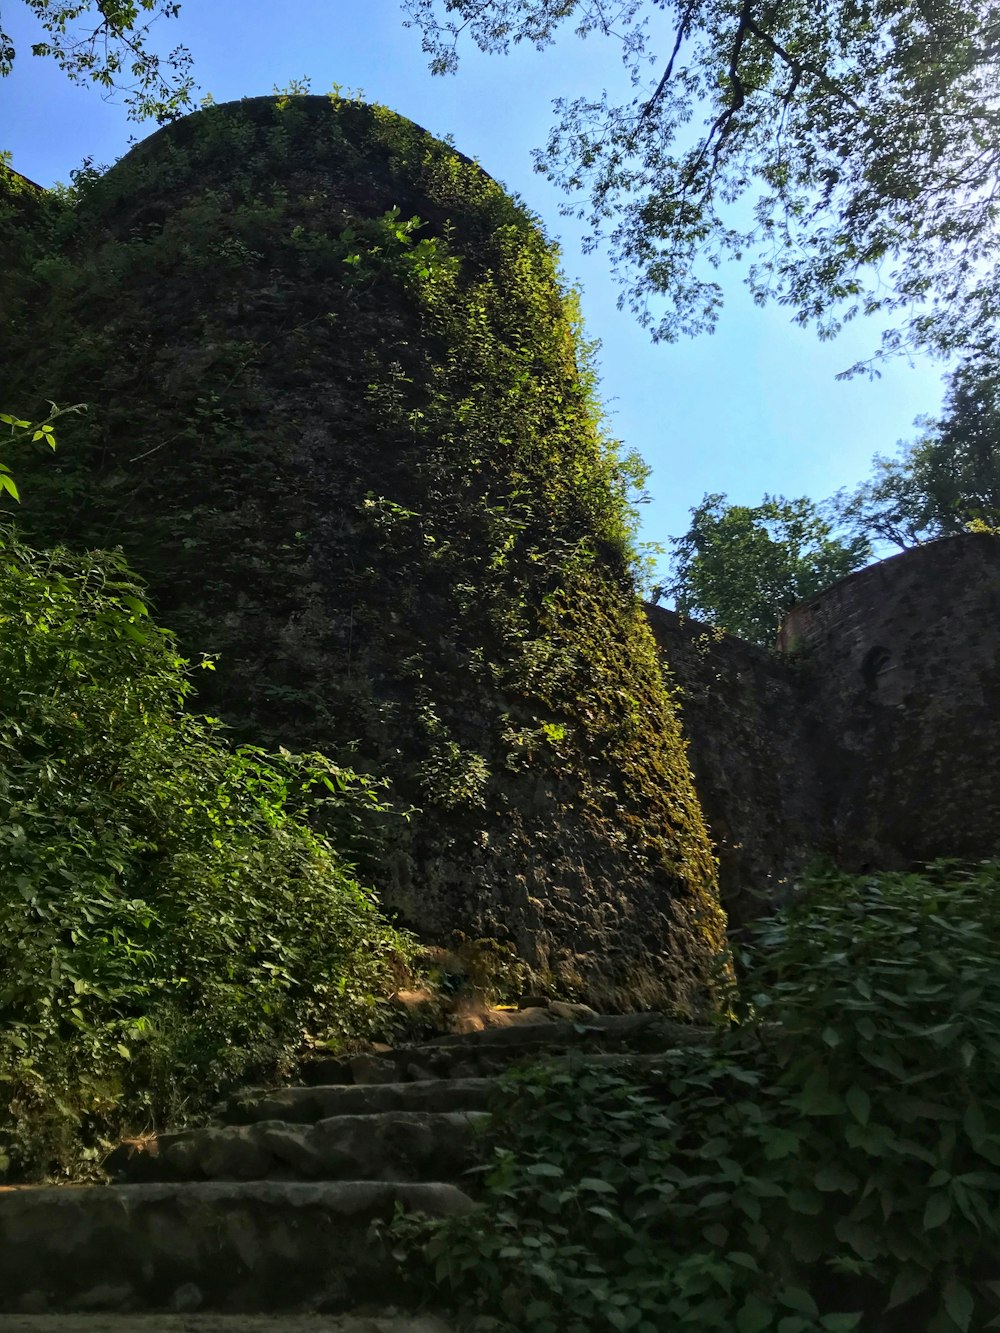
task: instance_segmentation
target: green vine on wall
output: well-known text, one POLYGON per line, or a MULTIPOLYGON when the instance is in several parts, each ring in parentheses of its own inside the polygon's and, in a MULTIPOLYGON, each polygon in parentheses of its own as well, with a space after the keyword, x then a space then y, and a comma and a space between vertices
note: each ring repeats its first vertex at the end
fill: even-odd
MULTIPOLYGON (((31 218, 0 209, 18 255, 0 325, 0 355, 18 371, 8 390, 29 406, 43 394, 94 402, 86 422, 75 423, 51 469, 31 471, 31 501, 18 518, 35 544, 122 545, 187 649, 219 656, 207 703, 245 738, 325 751, 392 779, 395 804, 422 810, 393 839, 399 865, 368 864, 394 881, 432 863, 450 877, 474 875, 485 893, 535 877, 538 846, 550 848, 552 873, 578 879, 583 859, 612 896, 623 880, 637 885, 677 938, 678 976, 647 980, 691 1005, 722 930, 711 855, 680 736, 638 601, 635 495, 643 469, 606 434, 597 402, 594 351, 581 339, 577 298, 562 287, 556 256, 531 216, 474 164, 387 109, 290 93, 204 110, 157 133, 108 172, 81 174, 73 190, 40 200, 31 218), (429 701, 438 720, 432 735, 419 714, 429 701)), ((460 889, 441 884, 442 904, 460 889)))

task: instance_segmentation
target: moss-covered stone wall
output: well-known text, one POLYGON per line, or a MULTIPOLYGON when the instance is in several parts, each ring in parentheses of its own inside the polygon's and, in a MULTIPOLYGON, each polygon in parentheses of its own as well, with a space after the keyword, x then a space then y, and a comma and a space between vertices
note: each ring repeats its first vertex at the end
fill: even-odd
POLYGON ((1000 537, 973 532, 932 542, 860 570, 788 614, 779 642, 810 682, 811 707, 823 723, 820 770, 829 841, 837 861, 847 869, 902 868, 943 857, 986 860, 1000 852, 1000 537))
POLYGON ((719 885, 731 932, 766 912, 788 892, 788 883, 817 855, 833 853, 820 773, 830 740, 813 705, 815 692, 811 673, 791 666, 787 659, 664 607, 645 607, 664 666, 676 691, 675 698, 700 801, 719 860, 719 885))
POLYGON ((19 519, 35 544, 121 545, 189 652, 220 655, 201 697, 244 738, 324 751, 391 779, 391 799, 412 814, 390 826, 368 863, 386 902, 425 934, 505 937, 539 969, 605 1003, 701 1005, 707 966, 724 933, 709 846, 679 731, 633 583, 627 467, 603 434, 574 311, 537 223, 469 160, 386 109, 321 97, 270 98, 209 108, 156 133, 105 175, 84 178, 72 198, 52 198, 31 226, 5 213, 20 258, 3 276, 0 347, 7 393, 25 415, 49 400, 92 403, 88 419, 65 425, 56 457, 16 460, 25 500, 19 519))
POLYGON ((720 895, 733 928, 781 903, 809 861, 823 857, 851 871, 912 868, 940 858, 989 859, 1000 853, 1000 537, 971 533, 923 545, 855 573, 791 611, 774 654, 659 607, 646 610, 677 699, 697 788, 719 859, 720 895))

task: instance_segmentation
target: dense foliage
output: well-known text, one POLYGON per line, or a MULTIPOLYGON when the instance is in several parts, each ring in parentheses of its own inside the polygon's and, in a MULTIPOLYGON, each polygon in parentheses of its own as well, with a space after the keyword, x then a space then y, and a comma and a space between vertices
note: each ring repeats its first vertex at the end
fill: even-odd
POLYGON ((169 634, 151 624, 141 587, 117 555, 32 552, 8 529, 0 539, 0 1176, 80 1169, 120 1133, 144 1131, 204 1106, 222 1085, 287 1065, 308 1031, 340 1040, 370 1035, 377 1020, 376 997, 385 993, 408 944, 387 924, 334 845, 309 831, 308 811, 326 803, 341 846, 350 842, 361 806, 379 806, 377 788, 321 758, 228 747, 219 725, 185 710, 192 682, 169 634))
POLYGON ((786 0, 629 0, 613 7, 597 0, 404 0, 404 8, 421 30, 436 73, 455 68, 461 39, 498 53, 521 41, 544 49, 570 24, 579 36, 605 42, 610 60, 622 59, 630 91, 621 99, 597 89, 556 101, 554 126, 535 164, 581 203, 595 243, 606 231, 633 306, 661 338, 713 327, 723 298, 716 270, 722 259, 749 260, 748 283, 758 301, 773 297, 827 337, 857 314, 879 313, 902 323, 883 337, 883 352, 907 343, 942 351, 983 347, 996 337, 1000 213, 996 187, 1000 153, 998 79, 1000 8, 992 2, 893 0, 804 4, 786 0), (651 298, 661 293, 668 303, 662 318, 650 313, 651 298))
POLYGON ((756 928, 731 1013, 740 1021, 720 1030, 715 1041, 667 1051, 654 1067, 561 1065, 512 1074, 493 1121, 497 1144, 478 1215, 455 1222, 401 1225, 403 1245, 426 1264, 439 1298, 500 1317, 502 1328, 522 1333, 710 1333, 977 1333, 1000 1322, 1000 863, 964 869, 944 863, 923 873, 815 877, 801 897, 756 928))
POLYGON ((873 476, 851 492, 842 492, 837 501, 841 519, 856 532, 904 549, 928 540, 969 530, 1000 530, 1000 366, 994 358, 968 358, 948 378, 948 389, 941 415, 938 419, 918 421, 925 433, 902 448, 898 458, 875 457, 873 476))
MULTIPOLYGON (((123 93, 130 120, 152 118, 163 121, 174 117, 190 104, 193 85, 190 54, 182 45, 161 56, 150 43, 150 28, 155 19, 177 17, 181 5, 174 0, 76 0, 68 5, 57 0, 23 0, 37 22, 39 39, 30 46, 32 56, 53 59, 74 83, 94 83, 106 95, 123 93)), ((18 54, 12 37, 0 27, 0 77, 10 74, 18 54)))
POLYGON ((371 871, 424 929, 505 932, 569 978, 578 951, 613 992, 637 956, 631 947, 608 959, 610 932, 660 924, 669 966, 645 970, 652 985, 684 1002, 697 995, 722 929, 712 861, 679 730, 637 596, 632 486, 642 473, 604 432, 573 296, 562 289, 555 255, 532 217, 469 159, 383 107, 292 93, 208 108, 158 132, 105 174, 82 172, 73 191, 0 210, 0 229, 18 260, 0 275, 0 360, 12 368, 6 391, 28 416, 50 399, 91 403, 89 415, 67 423, 57 455, 11 459, 25 495, 17 519, 34 545, 122 546, 186 651, 219 654, 203 697, 245 739, 343 755, 353 745, 355 767, 391 776, 394 802, 419 811, 371 871), (627 884, 632 910, 605 913, 597 941, 567 912, 569 942, 546 939, 538 914, 563 909, 537 891, 543 881, 616 904, 627 884))
POLYGON ((687 534, 673 540, 672 579, 657 591, 672 598, 679 612, 712 622, 722 629, 765 647, 773 644, 784 614, 796 603, 822 590, 867 562, 871 549, 866 535, 840 539, 815 504, 806 498, 789 501, 780 496, 766 496, 759 506, 728 505, 725 495, 706 495, 701 504, 691 510, 692 522, 687 534))

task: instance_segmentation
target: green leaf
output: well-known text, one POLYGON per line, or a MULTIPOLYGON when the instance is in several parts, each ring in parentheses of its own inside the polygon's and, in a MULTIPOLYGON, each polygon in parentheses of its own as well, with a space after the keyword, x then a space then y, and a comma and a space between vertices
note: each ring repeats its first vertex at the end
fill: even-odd
POLYGON ((845 1095, 845 1101, 848 1109, 857 1121, 862 1125, 867 1125, 871 1107, 871 1101, 867 1092, 858 1085, 853 1085, 845 1095))
POLYGON ((822 1198, 815 1190, 798 1187, 793 1187, 787 1193, 788 1206, 794 1212, 810 1216, 814 1216, 820 1213, 824 1206, 822 1198))
POLYGON ((923 1218, 923 1227, 925 1231, 930 1230, 943 1224, 951 1216, 952 1202, 950 1194, 946 1191, 940 1190, 930 1196, 925 1207, 923 1218))
POLYGON ((857 1189, 859 1182, 855 1175, 838 1163, 832 1163, 817 1172, 814 1181, 817 1188, 824 1192, 851 1192, 857 1189))
POLYGON ((764 1159, 770 1161, 779 1160, 785 1157, 798 1153, 802 1142, 801 1134, 787 1130, 769 1128, 761 1131, 760 1137, 764 1147, 764 1159))
POLYGON ((553 1311, 553 1307, 551 1302, 536 1299, 529 1302, 525 1309, 525 1317, 530 1320, 535 1321, 539 1319, 552 1317, 553 1311))
POLYGON ((906 1071, 898 1057, 883 1048, 862 1046, 858 1052, 864 1060, 871 1065, 891 1075, 894 1079, 903 1080, 906 1076, 906 1071))
POLYGON ((888 1303, 885 1308, 889 1310, 911 1299, 927 1288, 931 1278, 931 1272, 913 1265, 906 1265, 897 1275, 892 1286, 888 1303))
POLYGON ((19 492, 12 478, 8 475, 0 473, 0 490, 8 492, 14 500, 20 502, 19 492))
POLYGON ((965 1110, 963 1117, 963 1128, 974 1148, 978 1149, 988 1135, 987 1125, 981 1105, 975 1101, 970 1101, 965 1110))
POLYGON ((755 1296, 751 1295, 738 1312, 736 1318, 736 1327, 737 1333, 763 1333, 771 1328, 775 1312, 773 1306, 765 1303, 755 1296))
POLYGON ((843 1099, 829 1088, 828 1077, 824 1069, 818 1069, 810 1076, 802 1092, 795 1100, 800 1110, 806 1115, 817 1116, 840 1115, 843 1109, 843 1099))
POLYGON ((967 1332, 975 1306, 975 1300, 972 1291, 963 1283, 951 1277, 945 1284, 943 1290, 943 1305, 961 1333, 967 1332))
POLYGON ((880 1233, 867 1223, 849 1218, 844 1218, 836 1223, 834 1230, 837 1238, 852 1249, 855 1255, 865 1261, 873 1261, 881 1251, 882 1245, 880 1233))
MULTIPOLYGON (((592 1177, 584 1177, 579 1181, 578 1188, 585 1190, 607 1194, 617 1194, 617 1188, 606 1181, 592 1177)), ((560 1170, 558 1174, 563 1174, 560 1170)))
POLYGON ((813 1318, 818 1317, 819 1312, 815 1301, 808 1291, 802 1288, 793 1287, 784 1289, 779 1292, 778 1298, 782 1304, 788 1308, 809 1316, 813 1318))
POLYGON ((563 1177, 565 1173, 563 1169, 553 1163, 545 1162, 539 1162, 531 1165, 526 1168, 526 1174, 535 1177, 539 1177, 554 1178, 563 1177))

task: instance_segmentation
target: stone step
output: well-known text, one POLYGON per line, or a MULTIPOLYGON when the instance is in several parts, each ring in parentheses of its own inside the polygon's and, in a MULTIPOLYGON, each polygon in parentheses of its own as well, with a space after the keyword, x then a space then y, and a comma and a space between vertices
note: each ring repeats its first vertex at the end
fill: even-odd
POLYGON ((377 1314, 321 1315, 197 1315, 130 1314, 46 1315, 5 1315, 2 1324, 3 1333, 452 1333, 451 1325, 436 1316, 386 1312, 377 1314))
MULTIPOLYGON (((242 1125, 271 1120, 279 1120, 289 1124, 302 1124, 344 1114, 363 1114, 394 1110, 486 1111, 497 1094, 497 1076, 516 1062, 507 1061, 498 1068, 496 1075, 458 1079, 430 1079, 413 1082, 359 1085, 299 1086, 270 1089, 248 1089, 230 1098, 216 1109, 215 1119, 222 1124, 242 1125)), ((557 1051, 545 1057, 549 1065, 580 1062, 601 1067, 618 1067, 625 1064, 650 1068, 662 1063, 664 1053, 636 1053, 629 1050, 593 1053, 585 1050, 557 1051)), ((531 1053, 519 1055, 519 1059, 532 1059, 531 1053)))
POLYGON ((246 1090, 231 1097, 217 1109, 216 1118, 224 1124, 243 1125, 263 1121, 281 1121, 287 1124, 305 1124, 339 1116, 366 1115, 395 1111, 428 1113, 485 1111, 495 1090, 495 1081, 488 1078, 476 1078, 347 1086, 342 1085, 246 1090))
POLYGON ((550 1010, 526 1010, 524 1014, 540 1016, 530 1022, 491 1027, 481 1031, 449 1035, 383 1052, 337 1057, 312 1057, 302 1063, 299 1073, 303 1084, 312 1085, 394 1083, 440 1079, 466 1079, 496 1075, 514 1063, 533 1058, 548 1059, 563 1052, 582 1050, 598 1053, 629 1052, 649 1054, 707 1040, 713 1029, 672 1021, 657 1013, 596 1016, 575 1023, 552 1017, 550 1010))
POLYGON ((481 1031, 453 1032, 433 1038, 423 1044, 434 1048, 467 1046, 492 1047, 521 1043, 527 1045, 553 1040, 568 1044, 580 1043, 626 1045, 637 1049, 660 1048, 686 1041, 699 1040, 711 1027, 673 1020, 654 1010, 617 1015, 599 1015, 591 1011, 591 1016, 570 1021, 554 1016, 555 1009, 545 1011, 527 1011, 548 1016, 529 1023, 495 1023, 481 1031))
POLYGON ((391 1219, 397 1205, 434 1216, 459 1215, 474 1207, 469 1197, 452 1185, 358 1182, 327 1183, 275 1182, 154 1184, 114 1186, 44 1186, 0 1189, 0 1314, 37 1315, 59 1313, 90 1315, 144 1311, 295 1314, 348 1311, 377 1292, 383 1306, 403 1299, 399 1273, 387 1247, 371 1234, 372 1223, 391 1219))
POLYGON ((310 1124, 293 1124, 271 1119, 246 1125, 202 1128, 165 1134, 120 1146, 103 1164, 113 1180, 134 1183, 193 1180, 293 1180, 458 1181, 477 1161, 476 1125, 490 1119, 483 1111, 430 1112, 409 1110, 357 1115, 340 1115, 310 1124))

